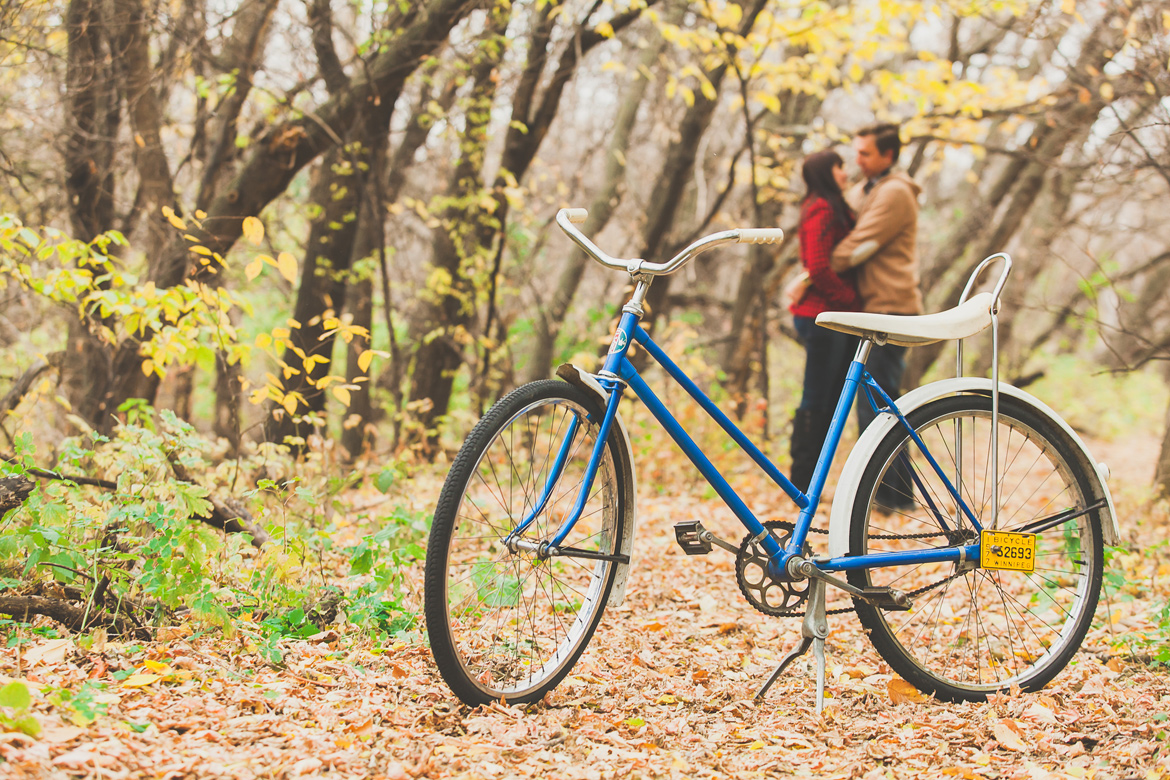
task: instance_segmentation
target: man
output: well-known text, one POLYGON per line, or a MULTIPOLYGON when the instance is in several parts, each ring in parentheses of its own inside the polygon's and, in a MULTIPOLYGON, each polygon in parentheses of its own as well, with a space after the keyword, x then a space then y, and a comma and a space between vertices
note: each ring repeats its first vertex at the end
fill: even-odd
MULTIPOLYGON (((830 267, 839 274, 854 268, 863 311, 874 313, 914 315, 923 313, 923 301, 919 286, 919 269, 916 243, 919 187, 906 173, 894 169, 901 149, 898 125, 876 124, 859 130, 854 142, 857 163, 866 179, 859 192, 851 191, 850 195, 860 196, 856 226, 833 250, 830 267)), ((894 398, 898 397, 905 366, 905 347, 887 345, 873 348, 866 367, 885 391, 894 398)), ((906 464, 894 463, 878 491, 877 502, 890 510, 909 508, 915 503, 906 464)), ((862 431, 877 416, 864 395, 858 400, 858 420, 862 431)))

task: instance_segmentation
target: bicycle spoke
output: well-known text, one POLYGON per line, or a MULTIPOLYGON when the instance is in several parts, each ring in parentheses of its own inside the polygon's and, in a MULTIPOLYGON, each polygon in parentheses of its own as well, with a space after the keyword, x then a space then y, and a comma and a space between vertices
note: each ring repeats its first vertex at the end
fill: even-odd
MULTIPOLYGON (((1087 629, 1097 597, 1088 577, 1100 578, 1100 532, 1091 525, 1095 517, 1085 513, 1035 536, 1033 571, 982 569, 977 561, 949 564, 888 567, 848 572, 853 583, 929 593, 916 599, 910 611, 879 609, 855 599, 855 605, 878 650, 894 669, 917 685, 951 699, 979 699, 1016 683, 1031 691, 1051 678, 1069 660, 1087 629), (953 585, 947 578, 963 579, 963 585, 953 585)), ((1061 436, 1047 420, 1026 409, 1014 398, 1001 398, 997 452, 991 448, 991 399, 955 397, 937 400, 907 417, 927 448, 943 456, 942 468, 979 522, 989 524, 993 509, 998 513, 997 531, 1015 529, 1085 507, 1093 500, 1076 477, 1076 466, 1054 442, 1061 436)), ((853 554, 954 548, 955 533, 912 538, 925 526, 936 526, 935 506, 943 516, 956 505, 955 496, 916 448, 911 464, 915 482, 915 506, 897 514, 878 514, 871 506, 861 506, 865 519, 861 549, 850 549, 853 554)), ((908 440, 903 432, 888 433, 880 470, 867 469, 858 500, 871 501, 908 440)), ((956 513, 963 539, 977 542, 963 513, 956 513)))
MULTIPOLYGON (((467 701, 535 700, 565 672, 583 649, 600 617, 617 564, 611 561, 579 560, 566 556, 539 557, 526 548, 510 549, 500 542, 528 516, 532 521, 519 538, 531 543, 549 539, 577 500, 587 475, 597 433, 581 403, 569 397, 588 397, 561 382, 538 382, 533 388, 558 394, 522 403, 501 418, 498 428, 487 432, 463 477, 463 491, 451 517, 442 576, 446 597, 432 600, 428 584, 427 620, 433 640, 449 635, 451 665, 439 669, 467 701), (566 439, 575 427, 573 441, 566 439)), ((565 545, 606 554, 618 548, 620 523, 612 445, 607 445, 581 512, 565 545)), ((447 481, 451 483, 465 458, 462 452, 447 481)), ((428 583, 433 564, 428 550, 428 583)))

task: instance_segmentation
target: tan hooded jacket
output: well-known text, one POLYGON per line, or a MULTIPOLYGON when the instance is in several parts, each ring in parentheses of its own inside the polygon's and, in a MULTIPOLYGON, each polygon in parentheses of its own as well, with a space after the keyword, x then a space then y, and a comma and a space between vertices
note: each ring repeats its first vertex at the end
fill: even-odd
POLYGON ((901 171, 892 171, 877 182, 861 202, 856 226, 833 250, 830 267, 839 274, 855 267, 857 284, 865 312, 895 314, 920 314, 924 311, 922 294, 919 289, 919 268, 916 242, 918 207, 917 197, 921 189, 911 178, 901 171))

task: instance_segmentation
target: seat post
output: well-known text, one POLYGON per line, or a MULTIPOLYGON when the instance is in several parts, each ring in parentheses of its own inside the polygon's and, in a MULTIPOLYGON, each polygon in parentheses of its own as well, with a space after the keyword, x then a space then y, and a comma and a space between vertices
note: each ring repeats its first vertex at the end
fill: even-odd
POLYGON ((863 337, 860 342, 857 351, 856 351, 854 360, 860 362, 864 365, 867 361, 873 347, 873 342, 871 339, 863 337))

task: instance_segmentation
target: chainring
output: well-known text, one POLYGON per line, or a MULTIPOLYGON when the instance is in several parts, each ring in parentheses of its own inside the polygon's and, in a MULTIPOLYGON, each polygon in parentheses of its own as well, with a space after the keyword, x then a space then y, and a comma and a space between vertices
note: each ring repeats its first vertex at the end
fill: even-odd
MULTIPOLYGON (((751 606, 761 613, 776 617, 794 617, 803 615, 803 606, 809 594, 809 581, 785 582, 774 580, 767 572, 769 555, 750 533, 744 537, 736 557, 736 579, 742 594, 751 606)), ((791 536, 790 523, 779 521, 771 521, 764 524, 765 528, 776 535, 782 548, 786 546, 791 536)))

